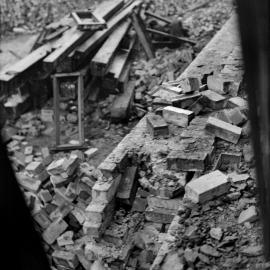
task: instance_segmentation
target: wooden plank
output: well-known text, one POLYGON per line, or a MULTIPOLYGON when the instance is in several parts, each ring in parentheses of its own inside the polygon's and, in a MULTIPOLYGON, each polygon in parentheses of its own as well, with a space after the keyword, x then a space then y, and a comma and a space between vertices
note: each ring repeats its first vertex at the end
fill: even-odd
POLYGON ((105 42, 100 48, 99 50, 93 58, 90 65, 92 74, 96 76, 104 76, 108 69, 108 68, 112 61, 117 49, 119 46, 123 38, 126 34, 129 28, 131 23, 129 19, 126 21, 122 22, 113 32, 105 42))
POLYGON ((114 101, 111 108, 111 118, 115 120, 123 120, 128 118, 130 110, 134 97, 135 81, 130 81, 125 91, 125 92, 118 96, 117 97, 114 101))
POLYGON ((79 134, 79 140, 80 144, 84 144, 84 91, 83 74, 79 74, 81 75, 78 78, 78 116, 79 134))
POLYGON ((169 38, 185 42, 189 43, 193 45, 197 44, 196 43, 196 42, 190 39, 182 37, 177 36, 164 32, 154 29, 150 28, 146 28, 147 32, 163 36, 169 38))
MULTIPOLYGON (((62 38, 60 38, 55 47, 55 51, 53 52, 47 57, 43 60, 43 63, 45 70, 52 70, 75 48, 86 40, 92 35, 101 31, 94 32, 90 31, 83 32, 77 29, 77 26, 73 26, 70 30, 66 31, 62 38)), ((97 9, 92 13, 96 14, 104 19, 104 17, 108 17, 108 14, 112 14, 112 10, 116 10, 115 9, 117 5, 113 5, 113 1, 107 1, 108 8, 97 7, 97 9)), ((116 4, 120 5, 119 4, 118 1, 116 4)))
POLYGON ((126 89, 129 78, 130 71, 131 67, 131 62, 127 62, 125 66, 122 73, 121 73, 118 84, 118 88, 120 92, 123 92, 125 88, 126 89))
POLYGON ((86 57, 109 36, 116 27, 126 18, 130 15, 134 8, 139 6, 142 2, 141 0, 137 0, 125 8, 118 14, 107 22, 107 29, 102 30, 102 31, 95 32, 91 37, 82 44, 76 48, 76 49, 72 55, 72 57, 79 59, 86 57))
POLYGON ((105 20, 107 21, 109 19, 124 6, 125 1, 123 0, 110 0, 108 1, 104 1, 98 5, 94 13, 101 17, 105 20))
POLYGON ((154 13, 147 11, 145 11, 145 15, 147 15, 154 18, 164 22, 167 24, 171 24, 172 22, 169 20, 154 13))
POLYGON ((132 23, 139 38, 140 42, 143 47, 148 58, 149 59, 151 59, 155 57, 154 52, 154 50, 150 39, 145 28, 144 24, 139 16, 134 12, 132 14, 132 23))
POLYGON ((52 43, 50 43, 44 45, 33 51, 28 55, 14 64, 8 67, 7 67, 0 71, 0 81, 7 82, 11 81, 14 77, 23 72, 45 57, 46 55, 52 51, 52 43))
POLYGON ((56 145, 60 145, 60 119, 59 102, 59 92, 58 81, 57 77, 53 76, 53 93, 54 99, 53 97, 54 103, 54 119, 55 131, 56 145))
POLYGON ((108 72, 103 81, 102 82, 102 86, 106 89, 113 91, 117 88, 118 84, 120 81, 121 76, 123 73, 132 50, 134 47, 136 40, 136 36, 133 36, 132 40, 131 40, 129 49, 128 50, 124 49, 119 50, 115 56, 109 68, 108 67, 108 72))
POLYGON ((114 78, 118 80, 119 80, 125 66, 127 62, 129 56, 134 46, 136 41, 136 37, 134 35, 131 40, 129 49, 121 49, 116 55, 112 63, 109 68, 108 73, 109 75, 113 75, 114 78))

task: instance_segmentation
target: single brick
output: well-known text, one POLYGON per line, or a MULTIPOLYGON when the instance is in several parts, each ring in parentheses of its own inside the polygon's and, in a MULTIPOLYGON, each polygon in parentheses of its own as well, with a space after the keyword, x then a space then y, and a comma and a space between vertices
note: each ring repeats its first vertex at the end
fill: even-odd
POLYGON ((105 181, 97 181, 93 187, 92 192, 92 197, 93 201, 106 202, 110 202, 114 197, 116 193, 121 179, 121 175, 118 175, 116 178, 105 181))
POLYGON ((227 176, 218 170, 215 171, 210 173, 209 173, 191 181, 185 186, 185 197, 196 203, 203 203, 221 195, 229 191, 230 186, 230 182, 228 181, 227 176))
POLYGON ((194 117, 194 113, 191 111, 171 106, 168 106, 163 109, 163 117, 165 120, 165 121, 181 127, 187 127, 189 123, 190 120, 194 117))
POLYGON ((169 134, 168 124, 165 121, 161 116, 152 114, 146 117, 148 131, 154 138, 160 136, 165 136, 169 134))
POLYGON ((232 82, 225 79, 219 76, 215 75, 212 75, 207 77, 207 83, 208 89, 209 89, 221 94, 225 94, 229 92, 229 89, 232 82))
POLYGON ((213 134, 217 137, 232 143, 236 144, 241 136, 242 128, 240 128, 231 124, 227 123, 223 121, 213 117, 209 117, 206 124, 205 129, 209 132, 213 134))
POLYGON ((97 154, 98 150, 97 148, 91 148, 87 150, 84 152, 84 153, 88 159, 89 159, 93 157, 97 154))
POLYGON ((68 225, 65 221, 60 218, 51 223, 49 227, 43 232, 42 236, 46 243, 51 244, 53 244, 58 237, 67 229, 68 225))
POLYGON ((154 222, 155 223, 170 224, 177 213, 178 212, 174 210, 170 210, 161 208, 157 208, 153 209, 154 208, 147 207, 147 208, 145 211, 145 219, 148 221, 154 222))
POLYGON ((201 97, 201 93, 194 93, 190 94, 186 94, 172 100, 172 104, 174 107, 178 107, 184 109, 188 108, 190 106, 197 100, 201 97))
POLYGON ((174 170, 177 171, 204 171, 206 166, 209 164, 214 147, 210 147, 212 148, 208 150, 197 150, 196 152, 192 152, 188 153, 181 151, 172 151, 167 157, 167 165, 168 169, 174 170))
POLYGON ((225 97, 211 90, 207 90, 202 92, 201 91, 202 98, 200 99, 200 103, 203 105, 215 110, 221 109, 224 107, 225 97))
POLYGON ((28 171, 30 173, 34 174, 38 174, 43 173, 41 172, 45 169, 42 163, 40 162, 30 162, 32 163, 28 164, 26 168, 25 167, 26 171, 28 171))
POLYGON ((54 261, 57 266, 61 266, 62 267, 74 269, 78 266, 79 262, 77 257, 73 252, 60 250, 55 250, 52 254, 53 261, 54 261))
POLYGON ((234 125, 241 125, 247 121, 247 119, 246 117, 237 106, 236 108, 230 109, 226 109, 221 111, 217 113, 217 118, 228 123, 230 123, 234 125))
POLYGON ((247 111, 248 109, 248 102, 242 98, 240 97, 234 97, 230 98, 227 102, 227 107, 229 108, 233 108, 237 107, 242 111, 247 111))
POLYGON ((182 89, 183 93, 187 93, 192 92, 199 91, 200 87, 200 79, 196 77, 188 77, 180 80, 179 84, 182 89))

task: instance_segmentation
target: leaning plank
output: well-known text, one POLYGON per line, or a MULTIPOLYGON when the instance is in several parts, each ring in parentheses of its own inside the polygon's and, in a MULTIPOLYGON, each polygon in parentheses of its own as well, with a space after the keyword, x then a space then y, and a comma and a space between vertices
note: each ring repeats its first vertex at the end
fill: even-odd
MULTIPOLYGON (((53 52, 47 57, 43 60, 43 63, 45 70, 52 70, 75 48, 86 40, 95 33, 91 31, 85 31, 85 32, 78 30, 76 26, 75 26, 70 29, 71 30, 66 31, 65 35, 58 41, 55 47, 55 51, 53 52)), ((108 17, 108 14, 111 14, 113 9, 114 11, 116 6, 113 0, 110 1, 106 1, 108 8, 104 9, 104 5, 103 3, 101 7, 97 7, 97 9, 92 13, 96 14, 101 17, 104 18, 108 17)), ((119 5, 118 1, 115 3, 119 5)))
POLYGON ((11 81, 15 76, 23 72, 42 59, 52 51, 52 47, 50 43, 44 45, 33 51, 28 55, 14 64, 10 66, 5 68, 1 71, 0 72, 0 81, 7 82, 11 81))
POLYGON ((141 18, 134 12, 132 14, 132 23, 139 38, 140 42, 142 45, 149 60, 155 57, 154 55, 154 51, 151 40, 150 39, 147 32, 146 32, 144 24, 141 18))
POLYGON ((91 62, 91 71, 93 75, 98 76, 104 76, 107 71, 108 68, 112 61, 118 47, 119 47, 120 43, 127 32, 129 28, 131 23, 129 19, 126 21, 122 22, 113 32, 105 42, 100 48, 99 50, 93 58, 91 62))
POLYGON ((118 14, 117 15, 107 22, 107 29, 105 29, 101 31, 96 32, 87 40, 82 44, 76 48, 75 52, 71 55, 76 59, 81 59, 88 56, 91 52, 92 51, 105 40, 120 23, 127 17, 128 17, 135 7, 137 7, 143 2, 140 0, 136 0, 138 1, 135 1, 130 5, 123 9, 123 11, 118 14))
POLYGON ((114 59, 114 60, 109 68, 108 73, 109 75, 113 75, 115 79, 119 80, 120 77, 127 62, 129 56, 131 52, 134 47, 136 40, 136 36, 132 36, 131 39, 128 49, 121 49, 116 55, 114 59))
POLYGON ((117 97, 114 101, 111 108, 111 118, 115 120, 123 120, 127 118, 128 118, 129 113, 134 97, 135 82, 134 81, 130 81, 125 90, 125 92, 118 96, 117 97))
POLYGON ((111 91, 115 91, 115 90, 121 82, 120 80, 127 66, 127 62, 134 46, 136 41, 136 36, 133 36, 128 49, 120 49, 115 56, 109 68, 108 67, 108 72, 104 78, 102 82, 102 86, 106 89, 111 91))

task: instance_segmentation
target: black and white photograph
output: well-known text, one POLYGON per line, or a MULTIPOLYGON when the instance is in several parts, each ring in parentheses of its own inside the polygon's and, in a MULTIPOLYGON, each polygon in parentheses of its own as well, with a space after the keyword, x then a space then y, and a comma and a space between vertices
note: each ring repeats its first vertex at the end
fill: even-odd
POLYGON ((19 270, 270 270, 270 4, 267 0, 22 0, 0 0, 0 154, 1 260, 1 269, 19 270))

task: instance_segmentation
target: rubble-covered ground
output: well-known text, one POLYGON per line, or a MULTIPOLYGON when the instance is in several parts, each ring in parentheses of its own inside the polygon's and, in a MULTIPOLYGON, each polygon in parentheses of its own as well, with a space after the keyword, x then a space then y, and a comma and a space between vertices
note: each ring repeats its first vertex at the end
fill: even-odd
MULTIPOLYGON (((110 95, 88 104, 85 109, 85 132, 87 151, 63 152, 52 155, 48 154, 46 147, 51 145, 54 139, 53 125, 49 115, 39 110, 28 113, 15 120, 8 123, 7 128, 9 136, 14 135, 8 145, 10 156, 19 181, 26 194, 27 202, 31 209, 39 230, 42 234, 46 251, 53 256, 55 262, 64 258, 69 262, 69 266, 73 269, 79 264, 86 269, 96 269, 103 267, 98 259, 102 258, 113 269, 121 269, 120 265, 126 264, 126 269, 149 269, 165 239, 171 219, 177 213, 182 216, 178 208, 164 214, 166 219, 159 222, 150 221, 157 219, 150 210, 144 214, 145 202, 154 206, 164 203, 164 200, 156 201, 152 196, 157 190, 174 189, 183 192, 184 183, 180 181, 184 175, 171 174, 168 170, 163 171, 163 162, 168 154, 168 148, 176 147, 179 142, 173 141, 184 129, 169 128, 173 138, 168 147, 164 141, 160 140, 160 149, 151 149, 151 138, 148 147, 149 156, 143 153, 130 153, 128 174, 139 175, 141 188, 137 191, 136 205, 131 209, 119 203, 112 222, 105 232, 102 241, 94 244, 87 239, 87 233, 93 233, 91 225, 86 222, 88 213, 98 211, 91 209, 85 210, 91 201, 92 189, 96 183, 103 184, 107 182, 97 167, 145 114, 154 111, 160 105, 166 105, 166 97, 153 94, 161 83, 176 80, 201 49, 210 39, 228 18, 232 9, 231 1, 186 1, 145 1, 148 9, 168 18, 180 15, 188 37, 197 41, 197 46, 183 45, 177 48, 163 48, 158 50, 155 59, 146 61, 141 50, 134 55, 131 78, 136 80, 135 101, 130 117, 124 122, 113 122, 110 118, 110 108, 117 95, 110 95), (149 161, 150 155, 158 151, 158 159, 149 161), (143 189, 146 178, 151 187, 147 192, 143 189), (131 250, 129 238, 135 235, 134 246, 131 250), (46 183, 42 183, 44 177, 49 175, 51 180, 46 183), (76 257, 69 257, 69 250, 75 251, 76 257), (29 177, 35 179, 35 183, 29 184, 29 177), (55 227, 59 228, 57 234, 53 233, 55 227), (143 221, 146 214, 148 221, 143 221), (58 217, 64 218, 60 223, 58 217)), ((201 205, 190 205, 181 220, 178 233, 168 240, 177 247, 170 253, 161 269, 169 269, 174 265, 178 269, 268 269, 262 258, 261 230, 258 220, 259 214, 256 205, 256 188, 253 157, 248 135, 249 127, 246 116, 246 107, 241 112, 241 120, 238 124, 243 128, 243 135, 236 146, 219 139, 215 140, 215 159, 212 164, 216 164, 220 153, 233 152, 232 158, 236 159, 232 164, 227 160, 222 171, 230 175, 231 186, 228 194, 201 205), (234 167, 240 152, 243 157, 238 168, 234 167)), ((76 127, 77 119, 77 104, 73 102, 62 102, 61 134, 64 142, 76 143, 78 131, 76 127)), ((207 116, 217 117, 212 108, 204 108, 201 116, 194 121, 195 133, 201 128, 207 116)), ((23 15, 20 23, 15 26, 36 30, 40 25, 25 20, 23 15)), ((201 151, 205 145, 198 145, 193 140, 187 150, 201 151)), ((54 2, 51 20, 57 18, 61 13, 54 2)), ((195 179, 201 175, 186 173, 186 180, 195 179)), ((112 214, 109 207, 104 210, 106 215, 105 220, 112 214)), ((51 110, 53 101, 49 100, 44 108, 51 110)), ((238 96, 247 99, 242 88, 238 96)), ((43 23, 47 17, 43 16, 38 20, 43 23)), ((150 135, 143 135, 147 143, 150 135)), ((216 168, 210 166, 206 173, 216 168)), ((226 115, 219 115, 223 120, 226 115)), ((113 199, 110 206, 115 204, 113 199)))

